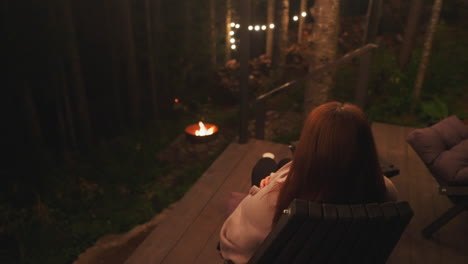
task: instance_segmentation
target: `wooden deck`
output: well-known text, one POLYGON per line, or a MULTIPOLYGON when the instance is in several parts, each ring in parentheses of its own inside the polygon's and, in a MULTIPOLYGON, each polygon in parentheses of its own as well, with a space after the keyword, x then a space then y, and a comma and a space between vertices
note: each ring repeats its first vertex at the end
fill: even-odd
MULTIPOLYGON (((125 263, 130 264, 162 263, 167 264, 195 263, 212 264, 223 263, 215 248, 218 241, 219 231, 225 217, 223 202, 231 191, 247 192, 250 187, 250 170, 263 152, 274 152, 280 158, 291 156, 287 146, 259 140, 250 140, 248 144, 243 145, 232 143, 177 204, 173 210, 161 224, 155 228, 152 232, 125 263)), ((461 264, 468 263, 468 213, 464 212, 450 222, 434 235, 434 240, 425 240, 420 234, 421 229, 445 211, 451 204, 446 198, 438 194, 436 183, 417 156, 404 140, 411 128, 376 123, 372 126, 380 155, 400 168, 400 175, 391 178, 399 191, 399 198, 410 202, 415 214, 411 222, 391 256, 388 263, 408 264, 413 263, 435 264, 440 263, 461 264)))

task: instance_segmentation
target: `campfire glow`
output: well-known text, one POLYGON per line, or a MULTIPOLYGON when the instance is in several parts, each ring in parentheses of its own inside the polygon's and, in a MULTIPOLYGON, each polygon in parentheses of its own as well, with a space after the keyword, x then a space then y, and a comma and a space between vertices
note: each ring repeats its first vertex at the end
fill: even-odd
POLYGON ((200 121, 198 124, 194 124, 190 125, 185 128, 185 133, 188 140, 193 143, 206 143, 216 138, 218 134, 218 128, 216 125, 212 124, 204 123, 200 121))
POLYGON ((211 126, 208 130, 205 126, 204 123, 200 121, 198 124, 199 125, 199 129, 195 131, 195 135, 198 136, 203 136, 212 135, 214 132, 215 127, 213 126, 211 126))

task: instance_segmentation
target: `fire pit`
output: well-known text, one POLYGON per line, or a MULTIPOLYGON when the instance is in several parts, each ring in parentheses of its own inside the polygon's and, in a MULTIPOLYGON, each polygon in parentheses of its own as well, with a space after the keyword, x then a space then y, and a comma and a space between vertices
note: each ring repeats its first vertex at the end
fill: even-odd
POLYGON ((186 127, 185 129, 185 133, 188 140, 192 143, 206 143, 216 138, 218 133, 218 127, 215 125, 206 123, 205 125, 201 120, 198 124, 194 124, 186 127))

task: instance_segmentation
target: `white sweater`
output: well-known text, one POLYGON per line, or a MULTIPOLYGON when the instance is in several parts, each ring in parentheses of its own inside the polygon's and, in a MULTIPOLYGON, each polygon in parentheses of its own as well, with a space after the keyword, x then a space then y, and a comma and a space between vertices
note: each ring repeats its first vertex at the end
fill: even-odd
MULTIPOLYGON (((260 189, 256 186, 252 186, 248 195, 244 198, 233 212, 224 223, 221 229, 220 236, 220 246, 222 258, 230 260, 237 264, 242 264, 247 263, 255 251, 270 232, 272 228, 272 221, 276 208, 276 203, 279 192, 279 183, 284 182, 291 165, 290 161, 276 172, 271 174, 270 184, 260 189)), ((387 190, 387 197, 389 201, 395 201, 397 196, 396 190, 393 184, 388 178, 384 177, 387 190)))

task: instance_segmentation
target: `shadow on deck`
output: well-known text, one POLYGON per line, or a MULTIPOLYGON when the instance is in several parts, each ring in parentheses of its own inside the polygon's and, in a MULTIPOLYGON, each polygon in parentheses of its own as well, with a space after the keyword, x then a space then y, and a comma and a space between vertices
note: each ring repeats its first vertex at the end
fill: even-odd
MULTIPOLYGON (((250 171, 263 152, 274 152, 279 159, 291 155, 287 145, 251 139, 249 143, 242 145, 233 142, 228 147, 177 204, 165 220, 152 231, 125 263, 129 264, 162 263, 166 264, 197 263, 211 264, 222 262, 215 248, 219 238, 219 230, 226 217, 222 203, 231 192, 247 192, 250 187, 250 171)), ((447 198, 439 195, 436 182, 414 152, 405 142, 405 137, 413 128, 374 123, 372 127, 380 156, 400 167, 400 175, 391 178, 399 192, 399 200, 408 200, 416 213, 387 263, 429 263, 468 263, 468 212, 464 212, 450 222, 434 235, 433 240, 425 240, 420 233, 422 229, 440 215, 451 205, 447 198)))

